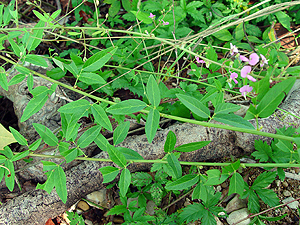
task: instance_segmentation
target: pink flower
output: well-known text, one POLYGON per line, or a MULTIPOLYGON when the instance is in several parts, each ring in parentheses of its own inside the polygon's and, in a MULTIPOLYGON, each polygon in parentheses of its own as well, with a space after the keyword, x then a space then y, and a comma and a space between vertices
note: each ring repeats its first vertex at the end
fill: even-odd
POLYGON ((269 59, 268 61, 264 56, 265 55, 260 54, 261 59, 260 63, 260 67, 263 67, 265 65, 263 64, 268 64, 269 59))
POLYGON ((238 74, 234 72, 232 73, 231 73, 230 77, 237 85, 238 83, 239 82, 235 79, 238 77, 238 74))
POLYGON ((204 60, 200 60, 200 58, 199 57, 195 57, 198 64, 199 63, 205 63, 205 61, 204 60))
POLYGON ((166 22, 162 20, 164 26, 165 25, 169 25, 169 22, 166 22))
POLYGON ((248 59, 247 57, 240 55, 240 59, 245 62, 247 62, 251 65, 253 66, 257 64, 259 60, 259 56, 255 53, 252 53, 249 58, 251 59, 248 59))
POLYGON ((249 59, 249 64, 253 66, 257 64, 259 61, 259 57, 256 53, 252 53, 249 58, 250 60, 249 59))
POLYGON ((240 55, 240 59, 245 62, 248 62, 249 60, 249 59, 242 55, 240 55))
POLYGON ((251 81, 256 82, 256 79, 254 78, 250 75, 251 69, 251 67, 249 66, 244 66, 241 71, 241 77, 246 78, 247 76, 247 79, 251 81))
POLYGON ((233 55, 236 53, 238 53, 238 50, 236 46, 231 43, 230 44, 230 54, 233 55))
POLYGON ((248 85, 246 85, 242 87, 238 90, 241 92, 245 99, 246 99, 246 94, 252 91, 253 89, 254 88, 248 85))
POLYGON ((150 12, 150 16, 149 16, 152 20, 155 16, 155 15, 151 13, 150 12))

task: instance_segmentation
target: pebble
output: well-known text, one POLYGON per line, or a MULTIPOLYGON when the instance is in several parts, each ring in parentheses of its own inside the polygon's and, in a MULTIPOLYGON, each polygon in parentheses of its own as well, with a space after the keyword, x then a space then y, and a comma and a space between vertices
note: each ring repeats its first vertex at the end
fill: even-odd
POLYGON ((77 207, 83 210, 84 211, 86 211, 90 208, 88 204, 84 201, 80 201, 77 205, 77 207))
POLYGON ((281 183, 281 181, 280 180, 276 180, 275 182, 277 187, 279 187, 281 183))
POLYGON ((110 193, 106 193, 109 192, 105 188, 98 191, 93 192, 86 196, 86 199, 99 205, 102 207, 106 208, 110 208, 109 207, 110 204, 114 204, 112 197, 110 193))
MULTIPOLYGON (((294 202, 288 204, 289 207, 293 209, 297 209, 299 205, 299 202, 298 201, 294 201, 294 202)), ((295 200, 293 197, 289 197, 283 200, 281 201, 284 203, 285 203, 295 200)))
POLYGON ((91 221, 87 219, 84 220, 84 221, 86 225, 93 225, 92 221, 91 221))
POLYGON ((155 213, 155 207, 157 207, 155 203, 152 201, 148 201, 147 204, 146 209, 146 213, 148 213, 150 215, 154 215, 155 213))
POLYGON ((283 194, 285 197, 291 196, 291 192, 287 190, 285 190, 284 189, 283 194))
POLYGON ((229 213, 230 213, 237 210, 242 208, 246 208, 247 207, 246 200, 242 199, 239 199, 239 195, 236 195, 227 205, 225 209, 226 212, 229 213))
POLYGON ((284 187, 288 187, 288 183, 285 181, 283 182, 282 183, 282 184, 284 187))
POLYGON ((216 188, 216 192, 221 192, 222 188, 219 184, 216 188))
POLYGON ((300 168, 298 166, 296 169, 295 167, 295 172, 298 174, 300 172, 300 168))
MULTIPOLYGON (((235 211, 230 214, 227 219, 228 224, 232 225, 233 224, 239 221, 244 218, 245 218, 249 216, 249 212, 247 208, 242 208, 242 209, 235 211)), ((250 224, 251 221, 250 218, 246 218, 248 219, 241 221, 243 222, 241 222, 236 225, 246 225, 250 224)))

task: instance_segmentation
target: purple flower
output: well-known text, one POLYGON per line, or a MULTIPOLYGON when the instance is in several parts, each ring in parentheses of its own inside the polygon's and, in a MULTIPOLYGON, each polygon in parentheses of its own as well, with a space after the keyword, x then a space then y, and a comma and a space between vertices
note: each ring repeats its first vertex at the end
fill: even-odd
POLYGON ((264 64, 268 64, 268 61, 270 61, 266 59, 264 55, 260 54, 261 59, 260 66, 261 67, 265 66, 264 65, 264 64))
POLYGON ((195 57, 198 64, 199 63, 205 63, 205 61, 204 60, 200 60, 200 58, 199 57, 195 57))
POLYGON ((251 81, 256 82, 256 79, 252 77, 249 73, 251 72, 251 67, 249 66, 244 66, 241 71, 241 77, 246 78, 247 76, 247 79, 251 81))
POLYGON ((238 50, 236 46, 231 43, 230 44, 230 54, 233 55, 236 53, 238 53, 238 50))
POLYGON ((238 83, 239 82, 235 79, 238 77, 238 74, 234 72, 232 73, 231 73, 230 77, 237 85, 238 83))
POLYGON ((169 25, 169 22, 166 22, 162 20, 164 26, 165 25, 169 25))
POLYGON ((252 53, 249 58, 249 64, 253 66, 257 64, 259 61, 259 57, 256 53, 252 53))
POLYGON ((238 90, 241 92, 245 99, 246 99, 246 95, 247 93, 252 91, 253 89, 254 88, 248 85, 246 85, 242 87, 238 90))
POLYGON ((152 20, 155 16, 155 15, 151 13, 150 12, 150 16, 149 16, 152 20))

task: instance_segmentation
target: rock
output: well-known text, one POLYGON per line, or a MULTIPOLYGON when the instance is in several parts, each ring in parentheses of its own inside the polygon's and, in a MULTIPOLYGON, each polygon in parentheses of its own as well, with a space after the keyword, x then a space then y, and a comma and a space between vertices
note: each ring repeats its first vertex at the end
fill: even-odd
MULTIPOLYGON (((242 208, 242 209, 235 211, 230 214, 227 219, 228 224, 232 225, 233 224, 239 221, 244 218, 245 218, 249 216, 249 212, 247 208, 242 208)), ((250 224, 251 221, 249 217, 248 219, 244 220, 241 222, 236 225, 246 225, 250 224)))
POLYGON ((86 211, 90 208, 88 204, 84 201, 80 201, 77 205, 77 207, 83 210, 84 211, 86 211))
MULTIPOLYGON (((298 201, 295 201, 290 203, 289 202, 288 206, 293 209, 297 209, 299 205, 299 202, 298 201)), ((284 203, 285 203, 295 200, 293 197, 289 197, 283 200, 281 201, 284 203)))
POLYGON ((215 219, 217 223, 217 225, 223 225, 223 224, 218 217, 214 216, 215 219))
POLYGON ((279 187, 281 183, 281 181, 280 180, 276 180, 275 182, 277 187, 279 187))
POLYGON ((154 215, 155 211, 155 209, 153 208, 157 207, 155 203, 153 201, 149 201, 148 203, 147 201, 146 212, 147 213, 150 215, 154 215))
POLYGON ((285 181, 283 182, 282 183, 282 184, 284 187, 288 187, 288 183, 285 181))
POLYGON ((239 199, 239 195, 236 195, 227 205, 225 209, 226 212, 229 213, 230 213, 237 210, 242 208, 246 208, 247 206, 247 201, 243 199, 239 199))
POLYGON ((91 201, 101 206, 102 207, 106 208, 110 208, 110 205, 113 205, 113 200, 111 194, 107 189, 104 188, 98 191, 93 192, 88 195, 87 196, 86 198, 90 201, 91 201))
POLYGON ((291 192, 287 190, 285 190, 284 189, 283 194, 285 197, 291 196, 291 192))
POLYGON ((93 225, 92 221, 91 221, 87 219, 84 220, 84 221, 86 225, 93 225))

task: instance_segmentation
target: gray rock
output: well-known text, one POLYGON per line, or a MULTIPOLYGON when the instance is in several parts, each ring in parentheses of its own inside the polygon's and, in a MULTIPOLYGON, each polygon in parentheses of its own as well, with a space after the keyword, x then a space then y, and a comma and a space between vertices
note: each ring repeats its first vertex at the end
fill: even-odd
MULTIPOLYGON (((228 224, 232 225, 233 224, 239 221, 244 218, 248 217, 249 216, 249 212, 247 208, 243 208, 243 209, 238 210, 231 213, 227 219, 228 224)), ((246 225, 250 224, 251 221, 249 217, 248 219, 244 220, 241 222, 236 225, 246 225)))
MULTIPOLYGON (((288 206, 293 209, 297 209, 299 205, 299 202, 298 201, 295 201, 290 203, 289 202, 288 206)), ((293 197, 289 197, 283 200, 281 201, 284 203, 285 203, 295 200, 293 197)))
POLYGON ((239 195, 236 195, 227 205, 225 209, 226 212, 229 213, 230 213, 237 210, 242 208, 246 208, 247 206, 247 201, 244 199, 239 199, 239 195))

